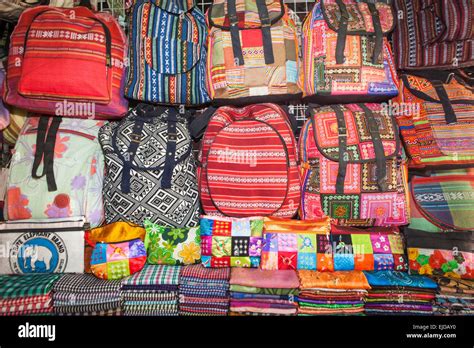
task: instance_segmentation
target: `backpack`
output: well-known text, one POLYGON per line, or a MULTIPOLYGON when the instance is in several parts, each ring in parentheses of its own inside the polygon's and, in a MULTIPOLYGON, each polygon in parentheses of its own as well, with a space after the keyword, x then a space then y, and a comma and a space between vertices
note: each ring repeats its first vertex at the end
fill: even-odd
POLYGON ((401 75, 400 92, 399 97, 390 102, 391 112, 396 119, 400 128, 400 132, 410 159, 409 164, 410 168, 426 169, 427 168, 460 167, 474 164, 474 95, 471 87, 457 74, 440 71, 430 71, 426 72, 417 72, 417 75, 401 75))
POLYGON ((393 37, 393 45, 398 68, 407 70, 418 69, 455 69, 474 65, 474 28, 471 23, 474 15, 474 2, 470 0, 394 0, 394 7, 397 12, 397 24, 393 37))
MULTIPOLYGON (((289 117, 282 108, 274 104, 257 104, 242 108, 222 107, 213 113, 203 137, 199 157, 198 175, 202 207, 207 215, 238 217, 269 216, 286 217, 291 218, 297 212, 300 196, 300 178, 297 163, 297 147, 289 117)), ((192 128, 197 126, 193 123, 192 128)))
POLYGON ((130 67, 126 89, 126 96, 132 99, 157 103, 193 106, 205 104, 210 101, 206 87, 206 50, 207 30, 204 15, 195 5, 194 0, 136 0, 131 11, 131 19, 129 23, 129 37, 130 67))
POLYGON ((7 220, 40 219, 47 219, 77 217, 83 216, 92 227, 99 226, 103 221, 103 206, 101 193, 104 168, 104 162, 97 136, 103 121, 91 120, 79 120, 56 117, 29 117, 21 131, 13 152, 8 179, 5 213, 7 220))
POLYGON ((97 119, 112 118, 120 118, 128 110, 128 103, 123 95, 125 79, 125 36, 115 19, 110 15, 103 13, 95 13, 84 7, 70 8, 56 8, 45 6, 41 6, 24 11, 12 34, 8 58, 8 67, 3 100, 8 104, 38 113, 66 117, 97 119))
POLYGON ((143 226, 145 220, 169 227, 195 227, 199 222, 199 203, 195 160, 192 153, 192 141, 189 134, 187 120, 173 108, 155 107, 145 104, 140 104, 120 122, 107 123, 100 131, 99 138, 106 160, 106 173, 103 190, 106 223, 121 221, 127 221, 143 226))
POLYGON ((302 52, 303 56, 304 78, 302 84, 305 100, 321 104, 353 103, 362 102, 381 102, 397 95, 397 81, 396 72, 387 35, 392 31, 395 24, 391 6, 382 1, 358 0, 318 0, 313 8, 304 21, 303 26, 302 52))
POLYGON ((300 98, 302 94, 298 84, 298 80, 300 76, 300 64, 297 32, 297 28, 289 10, 280 0, 258 0, 254 1, 236 0, 229 1, 221 0, 215 0, 207 12, 207 19, 209 26, 209 52, 207 58, 208 89, 215 104, 220 105, 240 105, 261 102, 284 102, 300 98))
POLYGON ((381 104, 349 104, 345 105, 335 105, 316 108, 312 105, 308 109, 308 119, 301 132, 299 143, 303 186, 300 216, 303 220, 328 216, 334 220, 334 224, 369 226, 382 226, 403 225, 408 223, 408 217, 406 165, 403 159, 396 123, 381 104))

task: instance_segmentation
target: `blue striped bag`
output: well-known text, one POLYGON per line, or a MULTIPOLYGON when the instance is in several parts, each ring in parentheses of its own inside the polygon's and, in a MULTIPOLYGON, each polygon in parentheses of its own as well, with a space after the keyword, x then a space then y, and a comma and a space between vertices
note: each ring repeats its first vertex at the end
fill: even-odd
POLYGON ((203 13, 195 7, 194 0, 136 0, 131 10, 131 18, 129 26, 129 47, 130 63, 128 79, 126 87, 126 96, 133 99, 150 102, 167 104, 193 106, 205 104, 210 101, 206 87, 206 51, 207 29, 203 13))

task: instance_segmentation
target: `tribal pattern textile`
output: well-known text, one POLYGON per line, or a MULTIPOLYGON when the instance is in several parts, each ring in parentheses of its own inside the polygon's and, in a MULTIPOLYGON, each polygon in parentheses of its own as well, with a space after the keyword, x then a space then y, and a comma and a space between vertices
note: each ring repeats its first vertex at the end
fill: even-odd
POLYGON ((206 50, 207 30, 204 16, 200 10, 194 6, 194 1, 186 1, 186 5, 182 7, 183 1, 174 0, 158 1, 139 0, 134 2, 129 23, 129 47, 130 63, 128 79, 126 86, 126 96, 132 99, 141 100, 149 102, 193 106, 205 104, 210 101, 206 87, 206 50))
POLYGON ((213 101, 219 104, 229 104, 229 98, 232 105, 245 104, 253 102, 274 100, 280 102, 297 98, 302 95, 298 84, 301 68, 297 35, 298 29, 291 11, 279 0, 262 1, 240 0, 235 1, 235 8, 230 8, 231 2, 223 0, 215 0, 207 13, 207 20, 210 28, 209 33, 209 51, 207 57, 207 86, 213 101), (235 24, 231 14, 235 10, 235 24))
POLYGON ((382 104, 348 104, 327 106, 318 108, 310 107, 309 112, 311 117, 304 125, 299 142, 303 188, 300 212, 302 219, 315 219, 327 216, 333 219, 333 223, 344 225, 375 226, 383 226, 404 225, 408 223, 407 188, 407 180, 406 165, 403 159, 396 124, 382 104))
POLYGON ((24 11, 11 36, 11 42, 8 57, 8 69, 5 83, 4 100, 9 104, 34 112, 65 117, 100 119, 109 118, 121 118, 128 110, 128 102, 124 97, 126 50, 125 36, 118 22, 111 14, 103 12, 95 13, 85 7, 78 7, 73 10, 74 16, 71 16, 71 9, 39 6, 31 9, 24 11))
POLYGON ((153 107, 141 103, 120 122, 107 124, 99 131, 99 139, 105 155, 106 171, 103 188, 106 222, 127 221, 142 225, 145 219, 166 226, 183 228, 197 226, 199 219, 199 203, 195 160, 191 152, 192 144, 186 121, 175 108, 153 107))
POLYGON ((258 268, 260 264, 260 260, 263 244, 262 240, 263 222, 263 218, 243 219, 223 218, 219 217, 203 216, 200 221, 201 237, 202 263, 204 267, 251 267, 258 268))
POLYGON ((62 279, 62 277, 68 275, 58 274, 27 274, 29 275, 13 276, 0 276, 0 299, 6 299, 27 297, 45 295, 49 294, 55 284, 62 279))
POLYGON ((474 224, 474 168, 463 169, 444 171, 432 171, 429 177, 419 176, 414 176, 410 182, 410 197, 411 215, 409 228, 419 230, 430 232, 447 232, 472 231, 474 224))
POLYGON ((361 100, 377 102, 390 99, 398 94, 396 71, 389 43, 386 37, 392 30, 395 24, 391 6, 382 2, 375 2, 375 5, 360 1, 352 0, 340 1, 344 8, 340 9, 338 1, 333 0, 318 0, 304 22, 302 45, 304 78, 300 80, 306 99, 322 104, 337 103, 343 102, 347 103, 361 100), (346 30, 340 21, 343 12, 347 13, 346 30))
POLYGON ((407 260, 405 255, 403 237, 397 227, 389 228, 374 227, 367 229, 360 229, 348 227, 331 226, 331 243, 334 261, 334 270, 338 271, 351 270, 390 270, 407 271, 408 267, 407 260))
POLYGON ((144 226, 146 230, 145 245, 147 252, 147 262, 151 264, 182 265, 199 263, 201 259, 201 235, 199 227, 185 228, 179 228, 167 227, 155 224, 148 220, 144 220, 144 226))
POLYGON ((296 214, 299 205, 301 186, 297 160, 297 146, 289 117, 282 107, 275 104, 255 104, 243 108, 221 107, 214 113, 209 122, 201 144, 198 172, 201 202, 206 215, 240 217, 273 216, 290 218, 296 214))
POLYGON ((397 25, 393 37, 393 43, 398 69, 454 69, 474 65, 474 29, 472 25, 472 19, 474 15, 474 3, 470 0, 429 1, 425 0, 395 0, 394 4, 395 10, 399 13, 397 25))
POLYGON ((415 168, 451 166, 466 166, 474 163, 474 129, 472 125, 474 121, 474 94, 471 87, 458 76, 451 77, 446 73, 429 79, 413 75, 402 75, 402 80, 400 84, 400 94, 389 105, 393 115, 396 119, 400 128, 400 132, 410 159, 409 166, 415 168), (438 93, 438 89, 443 89, 449 99, 444 102, 438 93))
POLYGON ((261 268, 265 270, 294 270, 301 269, 327 271, 331 271, 334 269, 332 253, 329 234, 330 230, 330 222, 328 217, 310 221, 288 220, 266 218, 264 225, 264 236, 261 268))
POLYGON ((474 245, 474 231, 459 232, 451 233, 433 233, 415 230, 408 228, 404 231, 407 238, 407 248, 409 260, 410 274, 431 275, 442 276, 474 280, 474 251, 472 246, 474 245))

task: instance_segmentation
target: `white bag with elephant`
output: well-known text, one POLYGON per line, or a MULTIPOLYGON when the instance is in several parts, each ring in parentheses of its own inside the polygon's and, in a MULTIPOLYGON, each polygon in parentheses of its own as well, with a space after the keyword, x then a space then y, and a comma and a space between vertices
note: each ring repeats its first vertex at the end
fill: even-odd
POLYGON ((86 227, 83 216, 76 218, 64 218, 44 220, 23 220, 0 223, 0 274, 62 273, 84 273, 84 235, 86 227))

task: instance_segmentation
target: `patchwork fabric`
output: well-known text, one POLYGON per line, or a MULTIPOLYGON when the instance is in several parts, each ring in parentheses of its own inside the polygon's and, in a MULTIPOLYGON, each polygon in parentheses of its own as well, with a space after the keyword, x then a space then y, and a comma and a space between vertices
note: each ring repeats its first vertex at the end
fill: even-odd
POLYGON ((221 0, 215 0, 206 15, 210 28, 209 35, 209 51, 207 57, 207 67, 208 89, 212 98, 216 103, 225 104, 230 98, 234 105, 248 103, 249 96, 254 101, 277 97, 279 102, 296 98, 301 95, 301 91, 297 84, 300 75, 300 67, 298 47, 296 16, 279 0, 263 1, 257 1, 263 6, 260 10, 255 1, 243 0, 235 0, 235 5, 236 18, 233 26, 230 6, 232 2, 221 0))
POLYGON ((147 256, 144 244, 140 239, 135 239, 127 242, 111 243, 97 243, 92 253, 91 260, 91 271, 96 277, 104 279, 121 279, 137 272, 141 270, 146 262, 147 256))
POLYGON ((145 245, 148 256, 147 260, 149 264, 185 265, 190 264, 199 263, 201 258, 201 240, 199 227, 191 228, 175 228, 162 226, 155 224, 148 220, 145 220, 144 225, 146 230, 145 245))
POLYGON ((263 228, 263 218, 238 219, 203 216, 200 224, 201 234, 202 264, 206 267, 259 267, 263 244, 262 234, 263 228))
POLYGON ((368 3, 354 0, 346 0, 339 2, 332 0, 318 0, 304 22, 302 31, 303 35, 302 44, 304 77, 301 81, 301 87, 304 92, 306 99, 322 104, 334 103, 343 100, 347 102, 355 102, 362 99, 369 101, 378 101, 387 100, 398 94, 396 72, 389 43, 386 37, 392 30, 395 24, 391 6, 383 2, 368 3), (347 17, 346 25, 340 23, 344 12, 347 17))
POLYGON ((106 222, 127 221, 142 225, 146 219, 161 225, 180 228, 197 226, 199 219, 199 207, 195 160, 191 152, 192 142, 186 121, 174 108, 154 107, 141 103, 127 115, 121 122, 109 123, 102 127, 99 133, 99 140, 104 153, 107 173, 105 177, 102 191, 105 203, 106 222))
POLYGON ((410 182, 410 201, 411 211, 410 228, 420 230, 431 232, 472 231, 474 224, 474 168, 453 170, 439 171, 432 172, 430 177, 426 177, 414 176, 410 182))
POLYGON ((409 269, 412 274, 443 276, 454 278, 474 279, 474 252, 472 246, 474 242, 474 232, 438 233, 433 233, 407 228, 405 232, 407 237, 407 246, 409 261, 409 269))
POLYGON ((315 221, 286 220, 266 218, 264 226, 264 238, 263 243, 261 268, 264 270, 298 270, 303 269, 310 270, 333 271, 334 269, 332 252, 330 242, 329 233, 330 229, 329 218, 325 218, 315 221))
POLYGON ((396 125, 386 109, 380 104, 346 104, 309 109, 310 118, 303 127, 299 142, 303 186, 302 190, 301 215, 302 219, 311 219, 330 216, 335 224, 369 226, 407 225, 408 219, 406 165, 403 159, 396 125))
POLYGON ((474 129, 472 125, 474 121, 474 95, 470 86, 456 74, 452 79, 448 73, 439 73, 429 79, 412 75, 402 75, 399 97, 393 100, 392 113, 395 117, 400 128, 400 132, 410 159, 409 166, 414 168, 452 166, 464 167, 474 163, 474 129), (449 100, 443 102, 436 89, 444 90, 449 100), (446 110, 452 110, 452 115, 448 116, 446 110))
POLYGON ((345 227, 332 226, 331 231, 331 239, 334 261, 334 270, 338 271, 355 270, 389 270, 408 271, 408 266, 404 250, 404 245, 402 236, 397 228, 385 228, 377 227, 366 229, 360 229, 345 227))
POLYGON ((474 45, 474 30, 472 26, 472 19, 474 15, 474 3, 470 0, 427 1, 423 0, 395 0, 394 5, 395 9, 399 14, 396 29, 393 36, 393 43, 398 69, 454 69, 473 65, 474 59, 472 52, 474 45))
POLYGON ((204 16, 191 0, 183 1, 175 0, 157 1, 139 0, 134 2, 129 23, 129 40, 130 64, 128 79, 125 89, 126 96, 133 99, 156 103, 177 104, 191 106, 204 104, 210 101, 206 88, 206 50, 207 30, 204 16))

